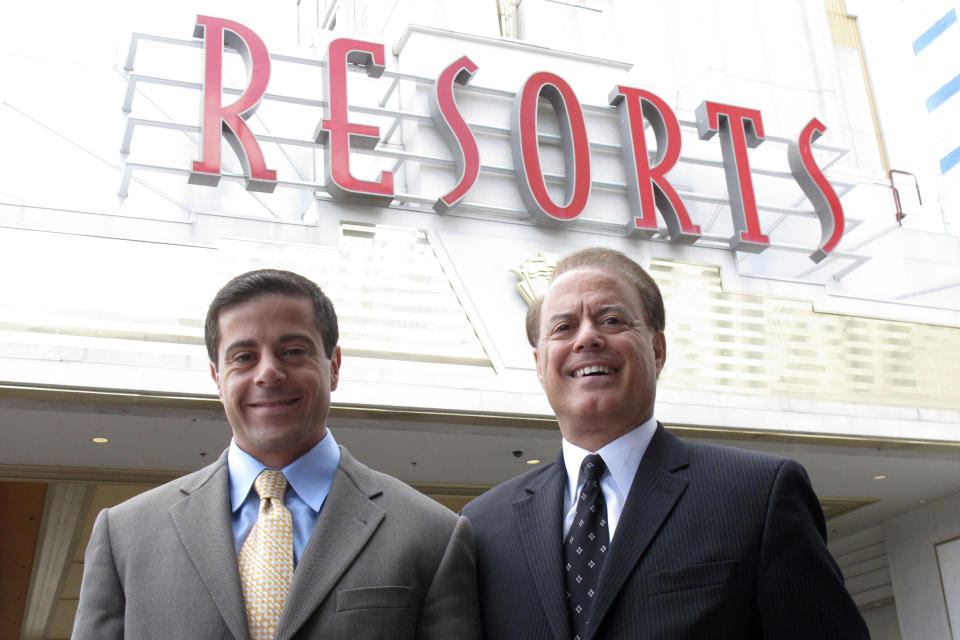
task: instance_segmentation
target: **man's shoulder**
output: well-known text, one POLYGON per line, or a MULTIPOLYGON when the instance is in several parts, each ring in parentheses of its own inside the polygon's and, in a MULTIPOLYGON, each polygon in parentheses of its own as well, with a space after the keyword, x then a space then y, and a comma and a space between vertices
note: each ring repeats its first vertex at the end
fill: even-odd
POLYGON ((221 456, 218 460, 200 469, 177 478, 132 497, 110 508, 112 518, 128 516, 141 517, 146 513, 165 509, 204 485, 214 476, 220 467, 226 467, 225 459, 221 456))
POLYGON ((745 472, 750 469, 760 472, 775 472, 785 464, 798 464, 788 458, 772 454, 729 446, 693 440, 684 440, 684 445, 688 453, 691 464, 709 467, 722 467, 726 469, 739 469, 745 472))
POLYGON ((458 516, 446 507, 398 478, 371 468, 356 459, 344 448, 339 469, 358 490, 366 494, 379 506, 386 511, 398 511, 411 512, 418 517, 428 517, 443 521, 455 522, 458 516))
POLYGON ((704 442, 685 440, 684 444, 689 465, 682 473, 692 481, 698 481, 712 485, 719 489, 724 487, 739 490, 749 487, 754 490, 771 491, 776 483, 784 481, 801 485, 809 485, 809 477, 805 469, 799 462, 779 455, 704 442))
POLYGON ((550 481, 555 473, 563 473, 563 468, 555 461, 541 467, 531 470, 497 485, 474 499, 464 507, 463 514, 474 520, 490 514, 496 517, 495 512, 504 509, 510 509, 513 503, 530 495, 530 489, 541 487, 550 481))

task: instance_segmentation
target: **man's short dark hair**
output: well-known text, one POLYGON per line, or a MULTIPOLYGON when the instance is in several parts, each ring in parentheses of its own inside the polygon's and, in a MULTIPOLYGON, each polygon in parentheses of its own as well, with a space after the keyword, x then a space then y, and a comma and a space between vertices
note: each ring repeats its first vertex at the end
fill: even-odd
MULTIPOLYGON (((658 332, 663 331, 665 327, 665 311, 662 297, 658 286, 651 276, 637 263, 622 253, 611 249, 597 247, 582 250, 569 255, 559 261, 550 279, 550 283, 565 272, 584 267, 600 267, 615 271, 626 276, 637 288, 642 305, 647 327, 658 332)), ((530 305, 526 317, 526 329, 528 340, 535 349, 539 338, 540 322, 540 313, 544 296, 540 296, 530 305)))
POLYGON ((232 279, 219 290, 209 306, 205 322, 205 343, 210 361, 216 368, 220 335, 219 330, 219 314, 225 308, 257 298, 272 295, 280 295, 306 298, 311 301, 314 311, 315 323, 322 337, 326 357, 331 358, 339 338, 337 319, 333 304, 316 283, 298 274, 288 271, 273 269, 261 269, 242 274, 232 279))

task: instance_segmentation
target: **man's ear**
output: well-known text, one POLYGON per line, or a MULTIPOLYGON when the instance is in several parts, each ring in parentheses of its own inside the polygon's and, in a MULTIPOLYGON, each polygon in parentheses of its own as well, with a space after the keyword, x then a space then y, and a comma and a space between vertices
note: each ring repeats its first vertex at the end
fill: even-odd
POLYGON ((342 360, 341 349, 338 344, 335 348, 330 360, 331 371, 330 384, 330 390, 333 391, 337 389, 339 378, 339 372, 342 360))
POLYGON ((537 377, 541 384, 541 387, 543 384, 543 375, 541 369, 541 364, 538 349, 534 348, 533 352, 536 368, 537 377))
POLYGON ((657 375, 658 377, 665 363, 666 357, 666 344, 664 332, 660 331, 653 336, 653 346, 657 375))
POLYGON ((211 377, 217 386, 218 394, 222 399, 222 395, 220 391, 220 386, 218 372, 215 364, 211 362, 209 365, 211 377))

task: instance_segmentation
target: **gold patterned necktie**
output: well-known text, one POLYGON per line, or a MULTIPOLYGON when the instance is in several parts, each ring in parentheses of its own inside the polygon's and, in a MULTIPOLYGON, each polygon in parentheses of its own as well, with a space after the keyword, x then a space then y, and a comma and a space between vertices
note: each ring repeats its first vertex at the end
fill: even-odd
POLYGON ((292 579, 293 568, 292 518, 283 501, 288 482, 280 471, 264 469, 253 484, 261 500, 258 518, 239 551, 238 562, 243 592, 247 612, 249 632, 252 640, 269 640, 274 637, 292 579))

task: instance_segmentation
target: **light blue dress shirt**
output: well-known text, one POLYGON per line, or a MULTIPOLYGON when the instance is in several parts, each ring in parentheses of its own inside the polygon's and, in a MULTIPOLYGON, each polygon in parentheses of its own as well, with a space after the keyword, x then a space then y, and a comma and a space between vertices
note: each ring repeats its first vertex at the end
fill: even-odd
POLYGON ((588 451, 570 443, 566 439, 562 440, 563 457, 567 475, 567 482, 564 493, 564 536, 570 530, 576 513, 576 501, 572 498, 578 495, 584 483, 578 476, 584 458, 591 453, 598 453, 602 458, 607 468, 599 480, 606 504, 610 540, 612 541, 624 505, 641 460, 656 430, 657 422, 652 416, 649 420, 604 446, 595 452, 588 451))
MULTIPOLYGON (((309 451, 289 465, 281 470, 288 482, 284 503, 291 513, 293 529, 294 563, 298 562, 317 522, 340 461, 340 450, 329 428, 324 438, 309 451)), ((227 456, 232 516, 232 530, 237 554, 258 517, 260 499, 253 487, 254 482, 261 471, 268 467, 241 449, 232 439, 227 456)))

